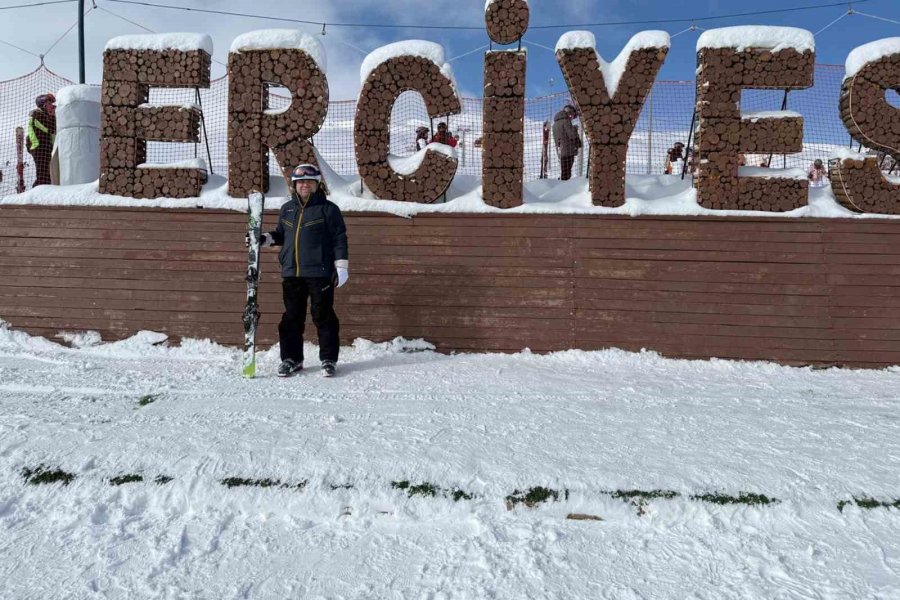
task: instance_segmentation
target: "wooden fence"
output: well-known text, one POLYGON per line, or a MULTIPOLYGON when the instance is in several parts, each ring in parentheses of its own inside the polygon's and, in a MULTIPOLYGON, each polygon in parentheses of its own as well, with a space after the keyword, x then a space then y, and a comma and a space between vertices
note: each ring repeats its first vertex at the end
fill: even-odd
MULTIPOLYGON (((409 219, 373 213, 347 213, 352 279, 337 295, 344 343, 359 337, 382 341, 397 336, 428 339, 442 351, 497 351, 619 348, 655 350, 672 357, 762 359, 794 364, 833 364, 876 367, 900 363, 900 221, 861 219, 737 218, 564 215, 425 214, 409 219)), ((97 330, 106 339, 118 339, 145 329, 233 344, 242 343, 241 315, 245 297, 244 215, 229 211, 0 205, 0 317, 14 327, 51 338, 61 331, 97 330)), ((276 254, 265 250, 260 291, 262 345, 273 344, 282 307, 276 254)))

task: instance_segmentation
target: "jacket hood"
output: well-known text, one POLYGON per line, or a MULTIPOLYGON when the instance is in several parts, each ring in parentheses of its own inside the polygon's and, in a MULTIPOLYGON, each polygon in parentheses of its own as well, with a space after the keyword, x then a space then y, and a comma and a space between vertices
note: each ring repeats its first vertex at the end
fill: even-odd
POLYGON ((558 112, 556 114, 554 117, 554 121, 566 120, 570 120, 564 108, 558 112))

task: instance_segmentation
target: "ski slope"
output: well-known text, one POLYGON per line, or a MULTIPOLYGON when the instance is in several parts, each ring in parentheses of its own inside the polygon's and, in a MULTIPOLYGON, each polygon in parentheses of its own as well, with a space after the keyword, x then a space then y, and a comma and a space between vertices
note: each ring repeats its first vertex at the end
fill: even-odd
POLYGON ((900 367, 881 371, 817 370, 752 363, 671 360, 649 353, 567 351, 549 355, 440 355, 420 341, 375 344, 361 340, 343 349, 337 379, 322 379, 315 366, 316 347, 307 345, 307 371, 289 380, 275 378, 278 348, 261 353, 257 380, 240 376, 240 351, 194 340, 170 349, 161 334, 145 332, 118 343, 100 343, 91 333, 65 336, 74 347, 0 328, 0 598, 568 598, 900 598, 900 509, 861 508, 852 497, 891 501, 900 497, 900 367), (539 485, 559 491, 559 501, 507 510, 506 496, 539 485), (76 476, 70 484, 27 485, 21 471, 42 464, 76 476), (779 501, 768 505, 721 505, 691 497, 707 493, 764 495, 779 501), (412 497, 390 483, 401 480, 464 492, 473 498, 456 502, 445 494, 412 497), (634 489, 677 491, 675 498, 628 502, 610 494, 634 489), (289 487, 226 487, 220 482, 229 477, 276 480, 289 487), (110 478, 139 474, 143 481, 113 486, 110 478), (570 512, 602 517, 602 521, 568 521, 570 512))

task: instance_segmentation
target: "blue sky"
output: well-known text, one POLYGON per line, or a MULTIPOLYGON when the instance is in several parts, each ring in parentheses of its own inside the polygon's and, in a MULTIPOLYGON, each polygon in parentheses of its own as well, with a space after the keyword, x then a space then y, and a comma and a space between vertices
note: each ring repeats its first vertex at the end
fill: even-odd
MULTIPOLYGON (((352 0, 311 2, 303 0, 147 0, 160 3, 331 22, 346 22, 482 26, 484 0, 352 0)), ((238 34, 255 29, 274 27, 306 27, 282 22, 189 13, 97 0, 97 9, 90 12, 86 21, 89 82, 99 82, 102 47, 111 36, 144 32, 125 18, 155 31, 195 31, 209 33, 214 38, 217 59, 224 62, 229 44, 238 34)), ((757 0, 752 3, 718 0, 696 1, 688 11, 672 0, 532 0, 532 25, 703 17, 739 12, 825 4, 834 0, 757 0)), ((365 53, 384 44, 405 39, 426 39, 444 44, 450 58, 462 55, 488 43, 485 31, 446 31, 409 28, 393 29, 339 29, 331 26, 324 38, 329 60, 329 80, 334 100, 354 98, 358 89, 358 70, 365 53)), ((41 55, 77 19, 77 5, 73 3, 0 12, 0 39, 41 55)), ((844 18, 817 38, 817 62, 842 64, 850 50, 859 45, 882 38, 900 36, 900 25, 855 15, 844 18)), ((552 52, 539 46, 553 47, 565 29, 533 30, 525 35, 529 48, 528 96, 564 90, 564 83, 552 52)), ((802 27, 815 32, 846 12, 845 6, 790 13, 701 22, 697 25, 708 28, 732 25, 778 25, 802 27)), ((695 45, 699 32, 689 31, 676 36, 659 79, 674 80, 692 79, 695 66, 695 45)), ((671 23, 593 28, 601 55, 612 60, 632 34, 644 29, 663 29, 673 35, 684 30, 690 23, 671 23)), ((77 78, 77 36, 74 30, 47 55, 46 62, 51 69, 69 78, 77 78)), ((479 95, 482 75, 482 50, 455 60, 453 66, 464 95, 479 95)), ((38 58, 0 44, 0 80, 15 77, 36 68, 38 58)), ((875 0, 855 4, 855 9, 900 22, 900 0, 875 0)), ((0 6, 22 3, 17 0, 2 0, 0 6)), ((222 67, 214 66, 214 76, 222 75, 222 67)), ((319 33, 320 28, 309 27, 310 33, 319 33)))

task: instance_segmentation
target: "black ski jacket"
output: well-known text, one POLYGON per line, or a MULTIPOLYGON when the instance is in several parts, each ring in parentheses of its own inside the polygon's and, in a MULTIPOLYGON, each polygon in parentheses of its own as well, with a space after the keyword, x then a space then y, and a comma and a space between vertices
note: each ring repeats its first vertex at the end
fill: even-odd
POLYGON ((281 208, 277 228, 270 232, 276 246, 282 246, 279 257, 283 277, 320 277, 331 278, 335 271, 334 260, 348 260, 348 244, 345 224, 339 207, 328 200, 320 189, 312 195, 304 206, 295 193, 281 208))

